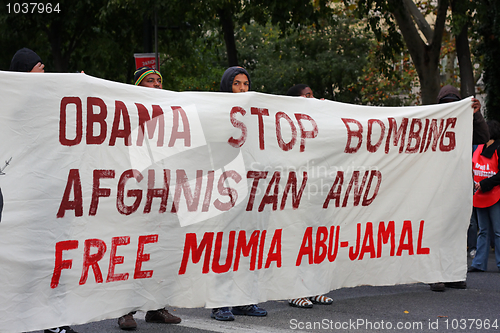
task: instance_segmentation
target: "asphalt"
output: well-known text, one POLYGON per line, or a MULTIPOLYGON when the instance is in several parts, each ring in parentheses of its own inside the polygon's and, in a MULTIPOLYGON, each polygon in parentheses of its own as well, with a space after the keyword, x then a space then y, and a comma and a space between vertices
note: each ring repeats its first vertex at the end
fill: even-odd
MULTIPOLYGON (((167 308, 170 312, 182 318, 181 324, 154 324, 144 322, 144 312, 138 312, 135 316, 138 326, 136 333, 164 332, 183 333, 212 332, 245 332, 261 333, 302 332, 500 332, 500 273, 496 266, 493 252, 489 255, 488 272, 467 273, 467 289, 447 289, 443 292, 432 292, 427 284, 414 284, 378 287, 364 286, 336 290, 326 294, 334 299, 333 305, 315 305, 310 309, 301 309, 289 306, 287 301, 272 301, 258 304, 268 311, 268 316, 262 318, 243 316, 236 316, 236 320, 231 322, 221 322, 210 318, 210 309, 167 308)), ((116 318, 71 327, 80 333, 114 333, 125 332, 119 329, 116 318)))

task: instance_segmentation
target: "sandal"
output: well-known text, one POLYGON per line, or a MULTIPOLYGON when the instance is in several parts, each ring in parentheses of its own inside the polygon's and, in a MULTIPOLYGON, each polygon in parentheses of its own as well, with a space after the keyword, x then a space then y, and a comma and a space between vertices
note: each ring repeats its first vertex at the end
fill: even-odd
POLYGON ((288 301, 290 306, 292 306, 300 308, 312 308, 313 306, 313 304, 309 299, 305 298, 297 298, 295 299, 291 299, 288 301))
POLYGON ((309 300, 313 303, 316 304, 329 305, 333 303, 333 299, 329 297, 322 295, 316 295, 318 296, 310 297, 309 296, 309 300))

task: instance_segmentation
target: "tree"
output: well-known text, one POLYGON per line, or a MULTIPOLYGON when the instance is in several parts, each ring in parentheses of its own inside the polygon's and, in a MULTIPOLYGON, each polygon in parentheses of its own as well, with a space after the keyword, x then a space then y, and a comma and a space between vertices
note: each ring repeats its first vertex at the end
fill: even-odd
POLYGON ((354 86, 362 74, 362 69, 367 61, 368 40, 355 29, 355 25, 348 19, 335 21, 324 22, 319 30, 312 26, 303 27, 286 35, 276 26, 269 23, 263 27, 255 23, 245 26, 236 34, 242 63, 251 73, 253 89, 258 91, 284 95, 293 84, 303 83, 309 85, 314 92, 315 97, 347 102, 359 102, 359 87, 354 86))
POLYGON ((354 3, 358 6, 356 11, 359 17, 368 17, 369 24, 378 39, 382 41, 382 37, 386 31, 383 51, 386 56, 390 57, 393 52, 400 53, 402 45, 401 38, 403 38, 416 68, 420 82, 422 99, 423 104, 434 104, 440 87, 440 78, 439 65, 441 44, 449 2, 449 0, 438 0, 435 15, 434 30, 426 21, 424 16, 412 0, 345 0, 346 6, 354 3))
POLYGON ((0 15, 0 40, 2 41, 1 56, 3 67, 7 69, 11 59, 16 50, 22 47, 29 47, 39 54, 46 65, 46 71, 71 72, 83 70, 89 74, 115 80, 124 81, 131 78, 134 64, 132 54, 140 43, 140 37, 133 28, 141 25, 141 12, 128 2, 97 0, 85 0, 76 2, 67 0, 62 0, 58 2, 61 13, 41 14, 40 13, 0 15))
POLYGON ((279 27, 282 32, 286 33, 302 25, 319 24, 320 18, 328 16, 331 11, 328 5, 328 0, 317 0, 313 1, 307 0, 279 1, 281 0, 254 0, 250 1, 230 0, 206 0, 202 1, 192 1, 189 6, 185 6, 193 16, 197 17, 197 21, 207 23, 212 27, 216 26, 221 31, 225 42, 228 65, 231 66, 239 65, 237 45, 235 38, 235 31, 240 27, 254 22, 261 25, 266 25, 269 20, 271 24, 279 27))
POLYGON ((481 0, 478 9, 477 19, 479 26, 478 31, 482 37, 482 41, 478 51, 483 56, 485 90, 487 94, 486 101, 486 114, 488 118, 500 121, 500 68, 498 65, 498 57, 500 53, 500 2, 493 0, 481 0))
POLYGON ((459 64, 460 72, 461 96, 463 97, 475 95, 475 91, 476 81, 474 75, 469 44, 468 32, 471 21, 471 5, 469 1, 465 0, 452 0, 451 3, 453 23, 453 27, 455 38, 456 51, 459 64))
MULTIPOLYGON (((254 83, 254 90, 270 93, 284 94, 293 83, 303 82, 309 84, 317 96, 346 102, 373 103, 363 86, 356 84, 362 74, 362 68, 367 65, 366 56, 369 47, 367 41, 348 12, 336 9, 335 15, 326 15, 332 12, 332 8, 325 5, 326 0, 313 1, 297 0, 287 2, 256 0, 251 2, 231 0, 182 0, 163 1, 153 0, 95 0, 85 9, 74 8, 75 12, 63 17, 49 17, 34 15, 14 17, 0 13, 0 56, 2 65, 6 70, 15 51, 24 46, 34 49, 46 63, 48 71, 72 72, 82 70, 91 75, 122 82, 131 83, 135 67, 132 53, 149 51, 153 44, 152 22, 157 18, 158 26, 158 42, 164 87, 171 90, 203 90, 218 91, 220 78, 227 65, 228 56, 232 51, 236 56, 236 63, 247 67, 254 83), (229 6, 234 31, 228 35, 234 39, 234 46, 228 48, 218 12, 223 6, 229 6)), ((61 10, 69 6, 68 0, 61 0, 61 10)), ((78 4, 84 6, 91 0, 84 0, 78 4)), ((383 103, 387 100, 382 98, 375 103, 383 103)))
POLYGON ((420 97, 414 90, 418 83, 418 76, 407 52, 403 52, 401 56, 395 57, 392 62, 388 59, 384 62, 380 62, 377 55, 381 53, 382 45, 375 40, 371 39, 368 57, 368 63, 363 69, 363 75, 359 81, 354 84, 354 88, 358 90, 361 104, 386 106, 391 106, 414 105, 420 102, 420 97))

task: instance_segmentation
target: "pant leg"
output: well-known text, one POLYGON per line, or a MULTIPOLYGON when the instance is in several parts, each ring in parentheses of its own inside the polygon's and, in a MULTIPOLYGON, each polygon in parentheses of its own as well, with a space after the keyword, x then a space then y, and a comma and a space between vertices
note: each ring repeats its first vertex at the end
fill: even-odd
MULTIPOLYGON (((490 216, 491 229, 490 234, 492 234, 494 239, 494 248, 496 263, 497 266, 500 270, 500 202, 491 207, 491 208, 495 208, 491 211, 490 216)), ((488 249, 489 251, 489 246, 488 249)))
POLYGON ((475 207, 473 207, 473 208, 470 220, 470 224, 468 229, 467 240, 468 251, 470 252, 472 250, 477 248, 477 239, 478 233, 477 235, 478 227, 477 216, 477 212, 475 207))
POLYGON ((487 264, 489 252, 489 247, 490 241, 489 237, 490 215, 490 209, 494 206, 486 208, 477 208, 477 214, 479 231, 477 239, 477 250, 475 258, 472 261, 472 267, 485 271, 487 268, 487 264))

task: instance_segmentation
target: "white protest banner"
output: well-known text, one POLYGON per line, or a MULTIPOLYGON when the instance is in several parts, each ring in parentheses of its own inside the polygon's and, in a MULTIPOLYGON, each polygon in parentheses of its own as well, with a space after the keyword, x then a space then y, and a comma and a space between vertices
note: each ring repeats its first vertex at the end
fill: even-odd
POLYGON ((5 201, 0 224, 0 326, 3 332, 18 332, 118 317, 133 310, 157 309, 167 305, 182 307, 211 307, 241 305, 320 294, 342 287, 464 280, 466 276, 466 234, 472 206, 471 152, 472 146, 472 111, 470 98, 459 102, 421 107, 371 107, 250 92, 242 94, 167 91, 111 82, 81 74, 43 74, 0 72, 1 91, 0 124, 0 186, 5 201))

